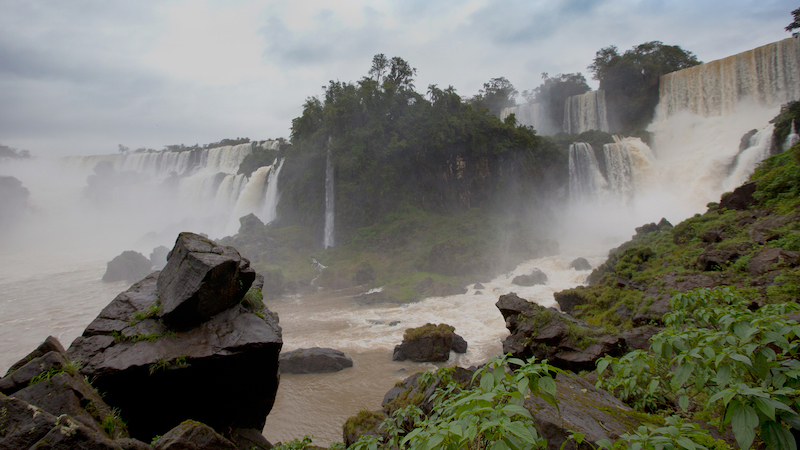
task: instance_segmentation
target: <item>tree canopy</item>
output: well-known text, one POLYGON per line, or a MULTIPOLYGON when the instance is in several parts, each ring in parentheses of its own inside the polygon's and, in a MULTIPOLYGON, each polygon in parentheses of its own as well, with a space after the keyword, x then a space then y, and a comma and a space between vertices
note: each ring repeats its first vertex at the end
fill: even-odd
MULTIPOLYGON (((800 8, 799 8, 791 12, 794 21, 785 28, 786 31, 792 31, 796 29, 800 29, 800 8)), ((798 32, 793 32, 791 35, 796 36, 800 35, 798 32)))
POLYGON ((478 94, 472 97, 469 101, 475 108, 487 108, 492 115, 500 117, 501 113, 504 108, 511 107, 516 105, 515 97, 517 96, 518 92, 510 81, 503 76, 498 78, 493 78, 488 82, 484 84, 482 89, 480 89, 478 94))
POLYGON ((529 103, 546 103, 554 124, 561 124, 563 121, 565 100, 571 96, 583 94, 590 90, 585 78, 581 73, 575 73, 561 74, 551 77, 546 73, 542 73, 542 84, 534 89, 529 91, 523 91, 523 95, 529 103))
POLYGON ((592 64, 587 67, 593 74, 593 78, 600 81, 600 89, 606 90, 606 99, 610 110, 611 128, 628 132, 644 127, 652 120, 655 106, 658 102, 659 77, 664 74, 701 64, 693 53, 676 46, 666 45, 659 41, 651 41, 636 46, 620 54, 616 46, 609 46, 598 51, 592 64))

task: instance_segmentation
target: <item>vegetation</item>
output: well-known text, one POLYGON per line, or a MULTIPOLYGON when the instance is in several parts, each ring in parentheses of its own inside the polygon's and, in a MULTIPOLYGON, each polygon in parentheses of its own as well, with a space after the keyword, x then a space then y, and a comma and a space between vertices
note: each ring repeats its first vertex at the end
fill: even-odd
POLYGON ((15 148, 0 144, 0 158, 23 159, 31 158, 30 152, 27 150, 18 150, 15 148))
POLYGON ((561 74, 551 77, 546 73, 542 73, 542 84, 536 88, 530 91, 523 91, 523 95, 529 103, 543 103, 547 104, 547 109, 550 113, 553 123, 560 126, 564 119, 564 108, 566 99, 571 96, 584 94, 590 90, 585 78, 581 73, 575 73, 561 74))
POLYGON ((650 352, 638 350, 620 358, 607 357, 598 362, 599 386, 617 392, 623 400, 640 410, 661 410, 669 407, 674 395, 683 414, 690 413, 690 400, 696 403, 693 415, 702 415, 706 421, 717 424, 720 428, 730 424, 740 448, 749 449, 758 434, 768 449, 797 448, 790 428, 800 429, 800 415, 796 412, 800 407, 800 324, 785 317, 788 312, 800 310, 796 302, 762 306, 754 311, 750 309, 751 303, 729 287, 713 290, 703 289, 674 296, 669 303, 673 311, 664 317, 665 329, 653 337, 650 352), (605 369, 610 369, 611 374, 606 376, 605 369))
POLYGON ((658 41, 651 41, 636 46, 620 54, 616 46, 605 47, 598 51, 592 64, 587 67, 593 74, 593 78, 600 81, 600 89, 605 89, 611 129, 627 134, 644 128, 652 121, 659 94, 659 77, 667 73, 701 64, 692 52, 686 51, 677 46, 666 45, 658 41))
POLYGON ((510 82, 503 76, 498 78, 493 78, 488 82, 484 84, 482 89, 480 89, 478 94, 469 99, 469 103, 477 109, 486 109, 491 114, 499 118, 503 109, 517 105, 515 99, 518 92, 510 82))

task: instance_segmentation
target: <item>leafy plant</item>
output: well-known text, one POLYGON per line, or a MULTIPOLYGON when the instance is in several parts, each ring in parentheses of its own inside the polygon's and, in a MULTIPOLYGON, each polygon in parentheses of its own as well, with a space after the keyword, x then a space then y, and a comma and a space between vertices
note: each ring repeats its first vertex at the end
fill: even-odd
POLYGON ((674 296, 669 303, 674 311, 664 316, 666 328, 652 338, 651 355, 640 352, 620 358, 603 359, 597 366, 601 378, 606 368, 611 367, 614 376, 600 379, 599 385, 613 387, 631 394, 637 407, 647 406, 648 399, 662 391, 676 394, 681 409, 688 410, 690 399, 706 399, 706 409, 720 411, 719 427, 730 424, 740 448, 750 448, 758 434, 768 449, 794 449, 797 445, 788 427, 800 429, 800 416, 797 412, 800 403, 800 325, 786 317, 786 313, 800 309, 797 303, 769 304, 751 311, 749 301, 728 286, 711 290, 703 288, 674 296))
MULTIPOLYGON (((382 443, 390 447, 424 449, 496 448, 501 449, 525 449, 544 448, 546 443, 534 426, 531 413, 522 406, 528 394, 537 395, 556 406, 556 386, 552 375, 563 371, 548 365, 546 361, 537 362, 534 357, 526 362, 516 358, 502 357, 491 360, 473 376, 473 389, 462 389, 446 375, 438 378, 439 386, 429 400, 433 405, 430 415, 426 415, 418 406, 412 404, 398 410, 383 425, 383 431, 389 435, 388 442, 382 443), (509 365, 520 366, 516 371, 508 371, 509 365)), ((374 437, 361 437, 351 448, 360 449, 377 448, 379 440, 374 437)), ((436 382, 436 374, 431 373, 420 380, 420 385, 436 382)))

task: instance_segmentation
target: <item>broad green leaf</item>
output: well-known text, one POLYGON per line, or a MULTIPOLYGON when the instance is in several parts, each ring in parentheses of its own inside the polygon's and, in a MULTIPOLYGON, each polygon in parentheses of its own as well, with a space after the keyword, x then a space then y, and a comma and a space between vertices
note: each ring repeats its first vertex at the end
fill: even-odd
POLYGON ((752 444, 755 437, 755 428, 759 425, 758 417, 755 411, 752 407, 737 402, 732 404, 731 408, 735 408, 731 412, 731 426, 738 444, 743 449, 749 449, 752 444))
POLYGON ((556 396, 556 386, 554 381, 551 377, 547 376, 539 378, 538 383, 539 387, 545 392, 551 395, 556 396))
POLYGON ((683 448, 689 450, 695 450, 697 447, 695 443, 690 439, 687 437, 681 437, 676 440, 676 443, 682 447, 683 448))
POLYGON ((743 363, 749 366, 752 365, 750 358, 744 355, 736 353, 730 354, 730 358, 743 363))
POLYGON ((613 445, 610 440, 606 439, 602 439, 595 442, 595 444, 600 448, 606 448, 611 449, 613 445))
POLYGON ((688 411, 689 403, 689 397, 685 395, 681 395, 678 399, 680 408, 684 411, 688 411))
POLYGON ((511 423, 506 426, 506 430, 511 433, 517 436, 525 441, 529 443, 535 442, 535 438, 527 428, 520 422, 516 421, 511 423))
POLYGON ((603 373, 603 372, 607 367, 609 365, 611 361, 612 360, 604 358, 599 360, 598 359, 597 366, 596 370, 598 374, 599 375, 603 373))
POLYGON ((771 420, 775 420, 775 405, 767 399, 756 397, 752 400, 757 409, 761 411, 765 416, 771 420))
POLYGON ((490 448, 492 450, 509 450, 509 448, 507 444, 502 440, 498 440, 494 442, 493 442, 490 448))
POLYGON ((445 437, 443 434, 437 433, 432 436, 426 443, 427 447, 432 449, 436 447, 443 442, 445 437))
POLYGON ((671 386, 673 390, 676 390, 683 386, 684 383, 688 380, 692 373, 693 365, 686 363, 678 366, 674 372, 673 377, 671 381, 671 386))
POLYGON ((779 423, 774 421, 769 421, 761 425, 761 437, 765 444, 768 450, 796 450, 797 446, 794 438, 790 430, 783 426, 779 423))
POLYGON ((492 374, 490 373, 485 373, 481 378, 480 383, 481 389, 485 392, 489 391, 492 389, 494 382, 494 378, 492 374))
POLYGON ((530 419, 533 419, 529 411, 523 407, 513 404, 508 404, 503 406, 502 410, 507 416, 512 417, 518 414, 530 419))

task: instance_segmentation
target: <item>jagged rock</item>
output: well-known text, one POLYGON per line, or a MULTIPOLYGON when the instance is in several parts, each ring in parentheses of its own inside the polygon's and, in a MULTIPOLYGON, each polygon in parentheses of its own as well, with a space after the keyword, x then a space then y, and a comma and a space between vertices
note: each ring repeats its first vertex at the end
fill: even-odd
MULTIPOLYGON (((455 338, 454 327, 444 324, 435 325, 433 324, 427 324, 419 328, 407 329, 402 343, 395 347, 392 360, 397 361, 411 360, 415 362, 443 362, 449 359, 450 351, 454 349, 454 342, 455 338)), ((460 344, 458 344, 460 349, 467 350, 460 344)))
POLYGON ((65 352, 65 350, 60 342, 54 336, 48 336, 43 343, 25 357, 18 361, 9 368, 6 375, 10 374, 26 364, 35 358, 38 358, 52 351, 63 353, 65 352))
MULTIPOLYGON (((524 402, 524 407, 532 413, 536 427, 547 441, 547 448, 553 450, 575 450, 574 441, 567 442, 570 434, 577 432, 584 435, 585 442, 591 443, 601 439, 608 439, 613 442, 623 433, 631 432, 641 423, 634 412, 608 392, 596 389, 592 383, 581 377, 559 374, 556 378, 556 394, 558 409, 536 395, 532 395, 524 402)), ((593 447, 586 445, 577 448, 588 449, 593 447)))
POLYGON ((476 284, 472 287, 477 290, 484 289, 485 289, 484 285, 480 283, 474 283, 476 284))
POLYGON ((662 218, 657 225, 660 232, 661 231, 665 231, 669 230, 673 228, 673 226, 667 219, 662 217, 662 218))
POLYGON ((99 433, 67 415, 63 415, 58 417, 56 424, 35 444, 29 449, 34 450, 71 450, 75 449, 88 450, 122 450, 121 446, 101 433, 99 433))
POLYGON ((722 230, 717 229, 713 230, 710 230, 702 234, 700 237, 701 240, 706 243, 717 243, 723 241, 723 234, 722 230))
MULTIPOLYGON (((151 266, 159 270, 163 268, 166 264, 169 251, 170 250, 164 245, 154 248, 149 257, 151 264, 151 266)), ((136 279, 137 282, 141 277, 136 279)))
POLYGON ((727 248, 729 249, 708 249, 704 251, 698 256, 697 261, 698 267, 703 271, 718 271, 723 270, 730 264, 738 259, 742 254, 736 249, 727 248))
POLYGON ((755 199, 752 197, 756 189, 756 182, 750 182, 737 187, 732 193, 722 196, 720 203, 720 208, 736 210, 746 210, 756 203, 755 199))
POLYGON ((562 312, 571 313, 578 306, 583 305, 588 303, 588 301, 582 294, 582 287, 575 288, 558 292, 553 295, 562 312))
POLYGON ((328 373, 337 372, 353 366, 353 361, 342 352, 334 349, 314 347, 315 348, 299 349, 289 352, 280 354, 280 365, 282 373, 298 374, 319 373, 328 373))
POLYGON ((781 237, 781 233, 777 231, 777 230, 785 225, 790 221, 790 217, 777 215, 779 216, 770 216, 756 222, 749 227, 748 232, 752 240, 758 244, 763 245, 770 241, 772 241, 781 237))
POLYGON ((594 328, 552 308, 548 309, 520 298, 512 293, 500 297, 496 305, 503 315, 511 335, 503 341, 503 353, 511 353, 522 360, 534 356, 539 359, 547 359, 554 366, 573 371, 594 369, 596 360, 606 355, 619 356, 625 352, 626 346, 623 337, 605 334, 598 328, 594 328))
POLYGON ((152 264, 150 260, 140 253, 133 251, 124 251, 107 264, 107 269, 102 279, 106 282, 126 281, 130 282, 134 282, 141 279, 151 272, 152 264))
POLYGON ((175 245, 169 254, 167 264, 158 279, 158 295, 162 306, 157 316, 172 326, 183 327, 191 327, 207 320, 216 314, 231 307, 239 302, 250 287, 255 278, 255 271, 250 268, 248 259, 242 258, 233 247, 221 247, 216 242, 193 233, 184 232, 179 235, 175 245))
POLYGON ((645 326, 635 327, 630 330, 624 331, 622 336, 626 343, 627 347, 631 350, 649 350, 650 346, 650 338, 661 330, 658 326, 647 325, 645 326))
POLYGON ((0 435, 0 448, 9 449, 28 449, 46 435, 56 424, 57 420, 55 416, 28 403, 18 399, 0 394, 0 408, 5 414, 0 424, 3 431, 0 435))
POLYGON ((240 450, 269 450, 274 446, 262 435, 261 430, 251 429, 234 429, 231 434, 231 440, 240 450))
POLYGON ((583 257, 579 257, 572 261, 569 265, 570 268, 581 271, 592 270, 591 264, 583 257))
POLYGON ((264 229, 265 225, 255 214, 251 213, 249 215, 243 216, 239 218, 240 223, 240 227, 238 233, 247 235, 248 234, 261 232, 264 229))
POLYGON ((777 264, 781 264, 790 267, 796 267, 800 262, 800 252, 788 251, 781 248, 768 248, 762 250, 756 254, 749 260, 748 271, 751 275, 760 275, 765 273, 772 269, 777 264))
POLYGON ((230 441, 223 436, 216 432, 209 426, 194 420, 186 420, 166 433, 153 443, 154 450, 237 450, 237 447, 230 441))
POLYGON ((546 274, 539 269, 534 268, 530 274, 526 275, 520 275, 516 277, 512 280, 512 284, 520 286, 532 286, 537 285, 546 284, 548 280, 546 274))
POLYGON ((464 338, 458 334, 454 334, 452 350, 457 353, 462 354, 466 353, 468 348, 468 344, 464 338))
MULTIPOLYGON (((197 307, 205 302, 204 313, 218 308, 207 305, 216 301, 214 294, 236 296, 252 284, 255 275, 232 248, 223 249, 211 241, 182 233, 170 255, 170 261, 164 271, 151 274, 115 298, 71 345, 67 352, 70 358, 82 362, 81 373, 95 380, 94 385, 105 394, 105 402, 120 409, 133 437, 149 441, 152 436, 162 434, 188 418, 199 420, 224 433, 236 428, 262 429, 274 402, 279 376, 278 359, 282 343, 277 317, 257 302, 235 300, 233 304, 192 328, 185 325, 190 322, 175 314, 187 314, 195 321, 200 315, 197 307), (183 298, 198 299, 194 309, 177 306, 169 316, 161 314, 165 291, 179 292, 183 298), (200 260, 217 262, 214 269, 202 276, 200 260), (222 274, 243 280, 242 286, 232 283, 222 274), (160 321, 159 316, 173 318, 172 322, 160 321), (168 283, 160 282, 168 271, 168 283), (203 278, 210 280, 212 286, 204 285, 203 278), (183 267, 189 263, 198 265, 193 268, 183 267), (186 289, 193 284, 196 290, 186 289)), ((230 304, 230 297, 221 303, 230 304)))

